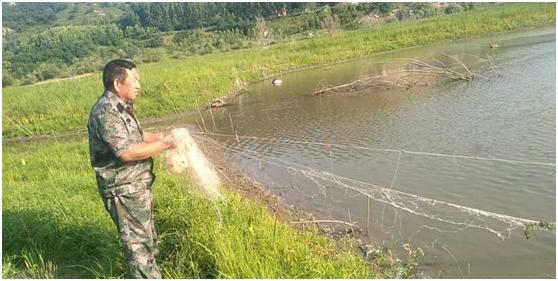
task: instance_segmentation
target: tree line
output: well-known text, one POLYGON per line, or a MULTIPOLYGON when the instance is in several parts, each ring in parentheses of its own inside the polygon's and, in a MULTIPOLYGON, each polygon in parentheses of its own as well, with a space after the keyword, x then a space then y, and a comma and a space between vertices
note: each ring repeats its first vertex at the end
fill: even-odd
POLYGON ((296 3, 266 2, 234 3, 19 3, 13 4, 2 2, 3 26, 15 30, 15 32, 3 34, 3 86, 18 84, 27 84, 58 77, 65 77, 100 70, 104 61, 117 57, 129 58, 145 62, 157 61, 166 56, 180 58, 193 55, 202 55, 217 51, 226 51, 276 42, 292 35, 332 28, 355 29, 362 26, 362 17, 373 14, 394 20, 411 20, 443 13, 454 13, 474 8, 476 4, 460 3, 437 7, 430 3, 296 3), (72 24, 72 20, 103 12, 117 11, 119 16, 104 17, 84 25, 72 24), (70 24, 61 20, 63 12, 69 15, 70 24))

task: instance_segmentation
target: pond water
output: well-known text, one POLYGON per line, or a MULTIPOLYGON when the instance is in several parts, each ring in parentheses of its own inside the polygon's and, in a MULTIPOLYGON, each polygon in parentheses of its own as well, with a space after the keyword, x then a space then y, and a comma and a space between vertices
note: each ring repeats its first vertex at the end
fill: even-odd
MULTIPOLYGON (((284 85, 276 87, 268 80, 255 83, 230 106, 203 113, 205 127, 225 146, 232 159, 249 175, 283 197, 289 203, 314 214, 317 220, 338 220, 353 223, 363 228, 371 241, 387 246, 400 257, 405 257, 404 244, 422 248, 426 253, 419 270, 427 277, 504 278, 555 278, 555 233, 538 230, 527 240, 520 224, 531 221, 555 222, 556 198, 555 166, 556 120, 555 93, 556 45, 554 27, 504 34, 486 38, 400 50, 342 64, 299 71, 281 76, 284 85), (318 87, 334 86, 376 75, 397 73, 409 67, 409 59, 419 59, 439 66, 444 63, 465 74, 460 62, 448 56, 456 57, 478 75, 473 81, 453 81, 445 76, 431 77, 408 76, 415 80, 427 82, 409 87, 371 87, 316 96, 312 94, 318 87), (500 48, 488 48, 492 44, 498 44, 500 48)), ((346 228, 344 224, 327 224, 331 227, 346 228)))

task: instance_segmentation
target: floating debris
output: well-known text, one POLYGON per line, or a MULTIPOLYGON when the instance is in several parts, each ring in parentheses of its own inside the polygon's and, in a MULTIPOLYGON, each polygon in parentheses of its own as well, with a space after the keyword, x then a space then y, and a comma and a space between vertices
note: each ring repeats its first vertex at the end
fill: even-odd
MULTIPOLYGON (((407 59, 400 61, 405 64, 401 70, 374 76, 367 77, 344 84, 335 86, 326 86, 318 87, 313 93, 313 95, 321 95, 331 93, 346 93, 355 92, 372 87, 383 90, 388 90, 396 87, 405 89, 409 89, 419 85, 423 86, 427 86, 433 83, 436 77, 445 77, 457 81, 471 81, 477 77, 490 80, 488 77, 472 72, 468 66, 455 56, 445 55, 453 65, 441 61, 436 59, 431 63, 415 59, 407 59)), ((475 57, 481 62, 489 66, 490 70, 495 70, 494 62, 490 56, 485 59, 469 54, 464 54, 470 57, 475 57)))
POLYGON ((208 107, 211 108, 218 108, 229 105, 229 103, 225 102, 223 99, 219 98, 218 98, 213 101, 209 103, 208 107))

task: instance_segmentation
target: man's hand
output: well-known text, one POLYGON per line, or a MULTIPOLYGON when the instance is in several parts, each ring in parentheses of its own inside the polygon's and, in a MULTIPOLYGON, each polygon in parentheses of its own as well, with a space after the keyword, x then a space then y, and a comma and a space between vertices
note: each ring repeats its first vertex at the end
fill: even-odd
POLYGON ((176 147, 176 142, 171 133, 169 132, 165 134, 163 133, 152 133, 144 132, 144 142, 142 143, 136 144, 131 147, 128 150, 121 154, 120 159, 125 162, 142 160, 160 152, 164 150, 170 149, 176 147))
POLYGON ((176 141, 171 133, 168 133, 160 140, 168 146, 167 149, 171 149, 176 147, 176 141))
POLYGON ((160 140, 160 138, 159 134, 156 133, 144 132, 144 137, 143 135, 144 142, 148 143, 152 143, 160 140))
POLYGON ((171 126, 166 128, 164 132, 155 133, 145 132, 144 135, 144 142, 147 143, 152 143, 158 141, 162 142, 169 145, 172 143, 171 147, 168 148, 174 148, 176 145, 174 140, 169 140, 169 138, 172 138, 172 130, 176 129, 175 128, 174 126, 171 126))

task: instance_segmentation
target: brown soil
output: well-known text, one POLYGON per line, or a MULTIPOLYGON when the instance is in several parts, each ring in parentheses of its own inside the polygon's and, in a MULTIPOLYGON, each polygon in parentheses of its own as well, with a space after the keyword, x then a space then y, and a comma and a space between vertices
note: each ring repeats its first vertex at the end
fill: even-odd
POLYGON ((85 74, 64 78, 55 78, 47 80, 37 82, 32 85, 36 85, 49 83, 56 82, 57 82, 65 80, 79 79, 80 78, 89 76, 95 74, 93 73, 85 73, 85 74))

